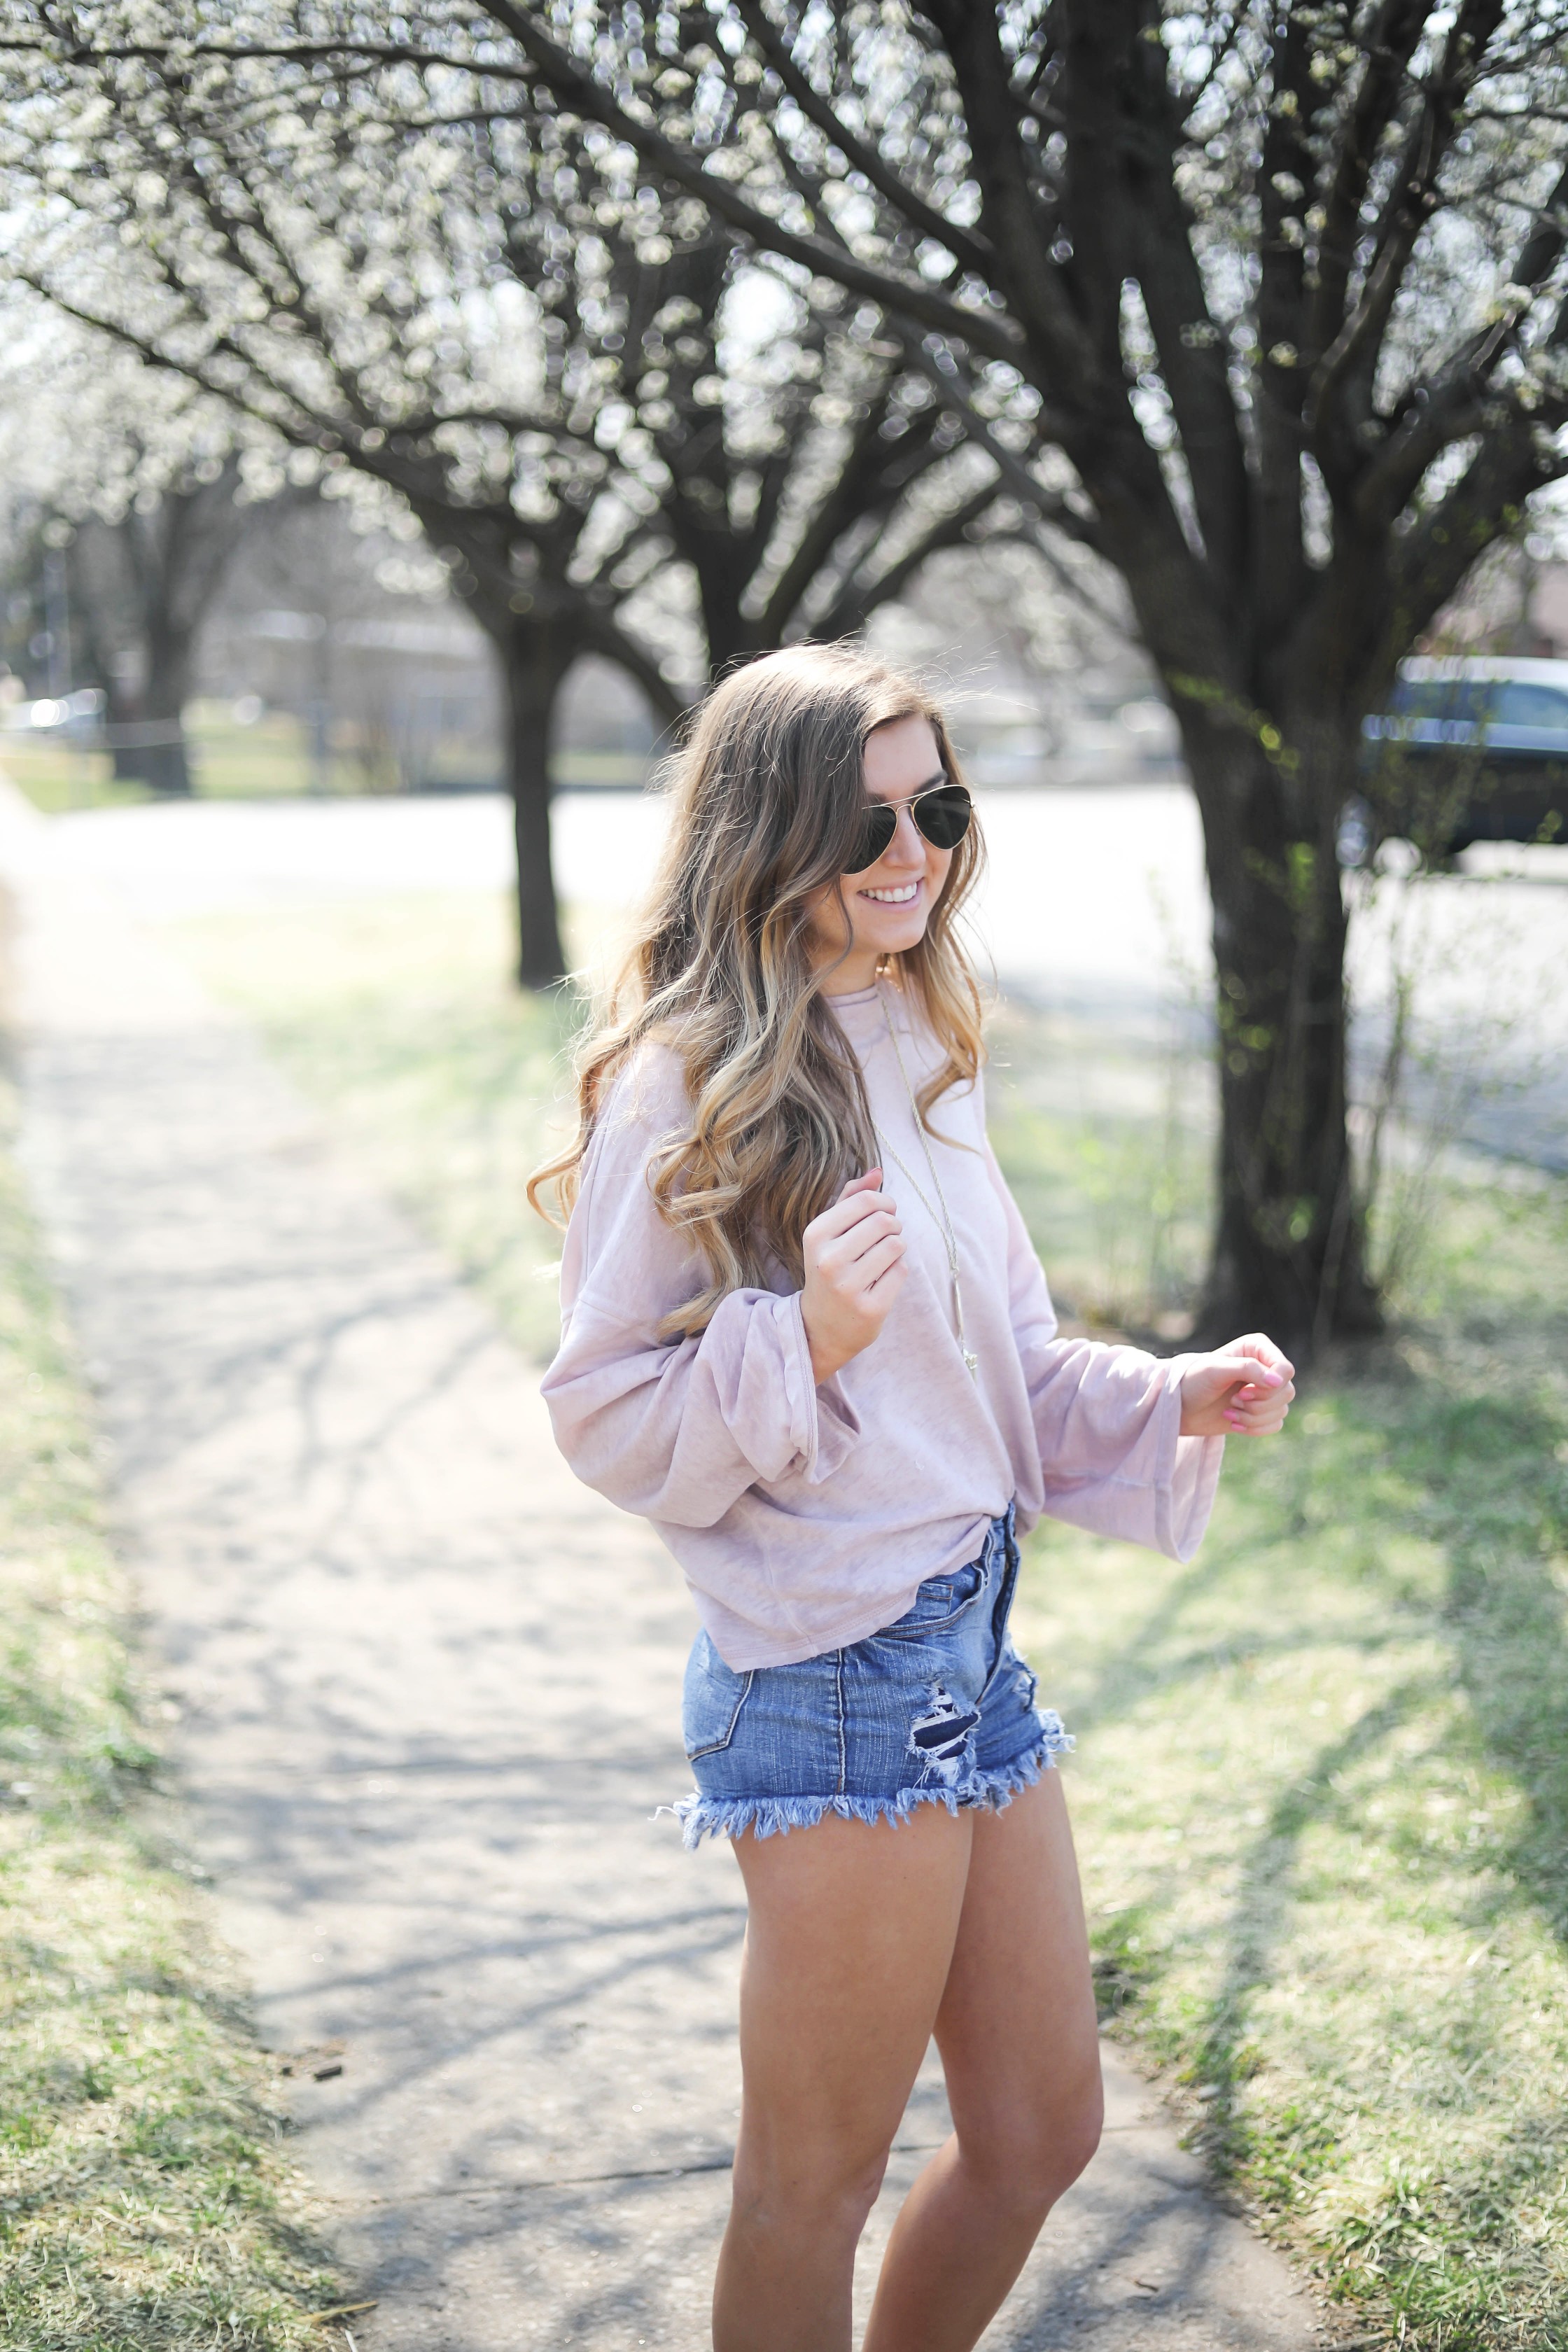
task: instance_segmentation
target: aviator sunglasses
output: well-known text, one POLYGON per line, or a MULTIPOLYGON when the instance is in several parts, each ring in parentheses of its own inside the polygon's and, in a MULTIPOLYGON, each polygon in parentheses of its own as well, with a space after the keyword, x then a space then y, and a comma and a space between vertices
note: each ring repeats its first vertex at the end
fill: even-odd
POLYGON ((955 848, 968 832, 973 812, 969 793, 963 785, 944 782, 901 803, 874 803, 864 811, 859 835, 850 853, 847 873, 860 873, 877 863, 891 845, 897 831, 898 809, 907 805, 916 827, 929 844, 943 851, 955 848))

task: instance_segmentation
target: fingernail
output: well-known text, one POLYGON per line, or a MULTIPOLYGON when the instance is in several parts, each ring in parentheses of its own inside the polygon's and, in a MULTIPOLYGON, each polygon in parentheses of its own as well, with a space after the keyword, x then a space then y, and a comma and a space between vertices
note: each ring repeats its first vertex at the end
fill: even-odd
POLYGON ((1284 1376, 1278 1371, 1270 1370, 1264 1375, 1268 1387, 1276 1388, 1284 1385, 1284 1376))

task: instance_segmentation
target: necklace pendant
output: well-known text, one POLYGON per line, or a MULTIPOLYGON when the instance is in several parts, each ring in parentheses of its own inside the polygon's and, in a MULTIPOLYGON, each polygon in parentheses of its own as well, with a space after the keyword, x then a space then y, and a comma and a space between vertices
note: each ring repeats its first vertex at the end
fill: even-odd
POLYGON ((978 1358, 972 1350, 963 1349, 963 1362, 971 1378, 977 1381, 978 1373, 978 1358))

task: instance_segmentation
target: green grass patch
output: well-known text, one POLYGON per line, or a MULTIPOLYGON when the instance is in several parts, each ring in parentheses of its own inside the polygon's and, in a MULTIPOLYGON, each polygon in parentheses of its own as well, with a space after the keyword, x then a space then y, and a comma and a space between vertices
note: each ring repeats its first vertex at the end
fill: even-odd
POLYGON ((154 1830, 147 1790, 159 1759, 134 1684, 125 1635, 127 1596, 104 1536, 89 1420, 11 1157, 11 1102, 0 1097, 0 2342, 18 2352, 205 2352, 206 2347, 299 2347, 322 2341, 305 2315, 338 2301, 287 2152, 269 2064, 253 2040, 233 1977, 207 1933, 203 1898, 154 1830))
MULTIPOLYGON (((1214 1528, 1190 1568, 1048 1526, 1029 1545, 1018 1632, 1080 1743, 1072 1778, 1103 1999, 1117 2031, 1170 2068, 1207 2157, 1375 2336, 1436 2352, 1561 2352, 1568 2328, 1568 1187, 1458 1171, 1436 1183, 1423 1248, 1410 1263, 1399 1336, 1374 1353, 1321 1367, 1278 1444, 1232 1447, 1214 1528)), ((506 908, 478 897, 317 908, 180 926, 179 940, 213 981, 256 1015, 288 1066, 489 1294, 525 1349, 542 1357, 553 1342, 552 1237, 523 1213, 522 1178, 561 1119, 563 1014, 508 992, 506 908)), ((1125 1039, 1012 1011, 999 1020, 991 1099, 997 1146, 1065 1305, 1082 1320, 1179 1324, 1202 1256, 1213 1108, 1207 1074, 1173 1038, 1125 1039)))

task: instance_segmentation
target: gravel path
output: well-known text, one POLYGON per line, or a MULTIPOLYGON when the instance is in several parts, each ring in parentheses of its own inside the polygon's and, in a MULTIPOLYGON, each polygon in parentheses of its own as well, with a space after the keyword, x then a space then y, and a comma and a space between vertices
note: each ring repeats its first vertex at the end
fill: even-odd
MULTIPOLYGON (((289 2064, 301 2148, 368 2315, 350 2323, 363 2352, 508 2352, 530 2345, 700 2352, 739 2094, 731 2021, 743 1909, 728 1853, 687 1857, 657 1805, 688 1785, 677 1737, 679 1675, 693 1622, 677 1575, 646 1531, 574 1484, 554 1455, 533 1375, 472 1296, 363 1177, 346 1169, 246 1028, 219 1013, 101 887, 60 869, 45 824, 0 785, 0 866, 18 913, 12 979, 23 1032, 26 1153, 103 1419, 117 1524, 143 1599, 153 1654, 179 1717, 175 1752, 225 1931, 248 1964, 263 2036, 289 2064)), ((1312 2307, 1279 2259, 1209 2198, 1152 2094, 1108 2053, 1112 2126, 1102 2154, 1062 2208, 986 2346, 1298 2352, 1320 2336, 1312 2307)), ((944 2126, 940 2079, 927 2069, 865 2250, 868 2285, 897 2199, 944 2126)))

